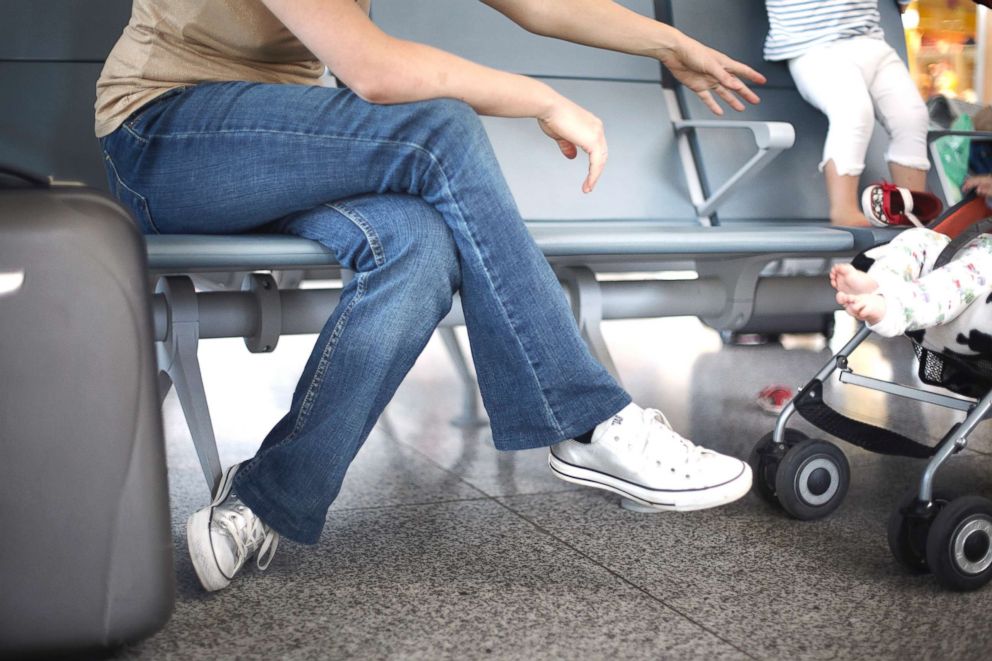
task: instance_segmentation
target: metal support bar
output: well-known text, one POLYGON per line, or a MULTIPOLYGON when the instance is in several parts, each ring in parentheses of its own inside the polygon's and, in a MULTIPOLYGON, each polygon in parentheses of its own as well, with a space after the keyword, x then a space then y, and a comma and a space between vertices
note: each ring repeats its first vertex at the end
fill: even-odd
POLYGON ((976 401, 941 394, 928 391, 857 374, 850 370, 842 370, 839 375, 839 381, 844 383, 880 391, 900 397, 962 411, 969 411, 974 405, 976 401))
POLYGON ((749 257, 728 258, 718 262, 706 262, 699 265, 697 269, 700 276, 717 279, 721 282, 725 291, 725 304, 719 314, 701 318, 704 322, 716 329, 734 330, 743 327, 753 315, 758 282, 761 274, 769 260, 769 256, 747 256, 749 257))
POLYGON ((164 298, 168 315, 165 335, 157 345, 158 364, 160 370, 166 373, 175 386, 208 487, 212 494, 220 479, 222 470, 198 361, 199 323, 198 299, 192 280, 186 276, 170 276, 159 279, 155 292, 164 298))
MULTIPOLYGON (((727 306, 728 294, 725 283, 732 283, 739 299, 746 302, 752 295, 744 282, 735 282, 731 272, 721 278, 715 275, 683 280, 598 281, 603 320, 652 318, 676 316, 702 316, 713 326, 727 306)), ((829 312, 837 308, 826 278, 809 276, 757 278, 756 290, 753 294, 753 312, 757 314, 829 312)), ((244 337, 255 334, 259 324, 259 305, 251 292, 225 291, 196 293, 199 319, 199 337, 203 339, 244 337)), ((316 334, 321 330, 340 298, 340 289, 279 290, 281 327, 280 335, 316 334)), ((152 300, 155 339, 161 341, 168 333, 169 305, 162 294, 156 294, 152 300)), ((464 325, 464 317, 458 304, 441 323, 442 327, 464 325)), ((753 268, 761 266, 757 261, 753 268)), ((566 289, 566 297, 572 294, 566 289)), ((742 314, 746 307, 737 311, 742 314)))
MULTIPOLYGON (((872 331, 864 324, 848 343, 824 365, 809 382, 818 381, 824 384, 830 376, 850 355, 862 342, 870 336, 872 331)), ((783 445, 785 441, 785 433, 788 421, 796 410, 793 399, 778 416, 773 434, 773 442, 778 445, 783 445)), ((797 398, 801 390, 795 394, 797 398)))
POLYGON ((249 351, 253 353, 269 353, 274 350, 278 342, 282 328, 282 307, 280 301, 280 291, 276 281, 272 275, 264 273, 253 273, 245 276, 241 286, 241 290, 252 294, 256 302, 258 323, 255 332, 251 335, 246 335, 244 341, 249 351))
POLYGON ((480 413, 478 384, 473 374, 457 336, 455 328, 451 326, 441 326, 438 330, 445 347, 454 364, 462 385, 463 393, 463 405, 461 414, 451 421, 453 425, 462 428, 484 427, 489 423, 488 419, 480 413))
POLYGON ((964 448, 967 444, 967 438, 976 425, 987 417, 992 407, 992 392, 989 392, 977 403, 962 422, 954 427, 941 443, 938 451, 929 462, 921 479, 918 497, 921 502, 930 503, 932 499, 933 481, 937 470, 952 454, 964 448))
POLYGON ((556 272, 568 292, 572 311, 582 336, 592 353, 619 383, 620 377, 602 333, 601 323, 603 319, 603 297, 601 288, 595 274, 590 268, 581 266, 560 267, 556 272))
POLYGON ((743 129, 751 131, 758 151, 721 186, 700 204, 696 204, 697 215, 703 217, 711 215, 725 199, 762 170, 783 151, 792 147, 795 141, 795 131, 791 124, 784 122, 758 122, 714 120, 683 120, 673 122, 678 135, 693 130, 707 128, 730 129, 743 129))

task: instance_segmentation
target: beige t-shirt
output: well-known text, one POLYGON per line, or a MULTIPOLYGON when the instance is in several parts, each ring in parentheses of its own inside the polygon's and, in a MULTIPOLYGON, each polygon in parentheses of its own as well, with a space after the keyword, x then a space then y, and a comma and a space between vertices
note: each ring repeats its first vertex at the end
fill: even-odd
MULTIPOLYGON (((133 0, 131 20, 108 57, 97 84, 95 135, 102 137, 114 131, 135 111, 153 99, 174 88, 210 81, 241 81, 317 85, 324 70, 323 64, 258 0, 133 0)), ((367 10, 370 0, 355 0, 367 10)))

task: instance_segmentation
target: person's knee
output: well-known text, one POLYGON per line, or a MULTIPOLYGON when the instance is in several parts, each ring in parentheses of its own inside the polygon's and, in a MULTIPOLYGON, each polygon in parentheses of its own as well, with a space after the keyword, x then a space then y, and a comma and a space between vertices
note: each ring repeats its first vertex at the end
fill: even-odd
POLYGON ((390 258, 399 263, 409 279, 408 286, 424 294, 446 299, 449 305, 451 297, 460 285, 461 275, 457 249, 452 233, 439 213, 421 198, 405 198, 397 207, 389 230, 390 258))
POLYGON ((454 99, 443 98, 426 101, 418 104, 421 115, 420 121, 434 137, 441 136, 451 139, 454 144, 460 144, 467 148, 473 141, 483 138, 486 134, 479 116, 471 106, 464 102, 454 99))
POLYGON ((898 112, 886 117, 886 122, 894 139, 901 138, 914 138, 925 141, 929 126, 929 117, 926 107, 921 100, 916 99, 901 106, 898 112))
POLYGON ((860 138, 866 136, 869 140, 874 126, 875 120, 874 109, 870 99, 866 97, 865 99, 853 99, 845 103, 839 103, 828 112, 829 125, 830 131, 837 131, 860 138))

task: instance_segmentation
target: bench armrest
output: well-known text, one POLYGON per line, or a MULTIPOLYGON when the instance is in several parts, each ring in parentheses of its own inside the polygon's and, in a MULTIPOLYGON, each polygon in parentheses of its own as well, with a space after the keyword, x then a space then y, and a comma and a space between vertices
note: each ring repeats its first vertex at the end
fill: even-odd
POLYGON ((676 133, 680 135, 699 129, 741 129, 750 131, 755 141, 757 152, 721 186, 706 199, 695 205, 697 213, 700 217, 711 215, 722 202, 746 181, 756 175, 783 151, 792 147, 795 141, 795 131, 793 126, 786 122, 764 121, 702 120, 680 120, 673 122, 676 133))

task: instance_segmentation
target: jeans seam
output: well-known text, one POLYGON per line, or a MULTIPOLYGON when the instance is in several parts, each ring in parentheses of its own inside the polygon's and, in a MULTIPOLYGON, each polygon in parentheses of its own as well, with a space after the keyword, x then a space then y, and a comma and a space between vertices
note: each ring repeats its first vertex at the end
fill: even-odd
POLYGON ((444 186, 458 212, 460 223, 463 227, 467 236, 471 239, 472 246, 479 260, 486 279, 495 294, 495 298, 501 312, 506 319, 513 331, 514 339, 520 348, 530 368, 533 377, 539 388, 546 412, 549 416, 556 432, 562 434, 562 427, 549 401, 543 385, 528 351, 520 339, 518 329, 511 314, 498 293, 499 289, 493 280, 491 272, 480 246, 481 242, 476 237, 469 226, 464 220, 464 216, 461 211, 461 205, 457 200, 450 184, 450 180, 439 160, 430 150, 422 148, 439 170, 444 182, 444 186))
POLYGON ((144 137, 139 134, 130 126, 129 122, 125 122, 120 126, 126 131, 133 137, 137 140, 147 145, 150 141, 149 138, 144 137))
POLYGON ((355 295, 342 313, 328 339, 313 377, 300 406, 300 410, 293 428, 281 445, 293 439, 298 433, 307 420, 317 392, 322 385, 327 369, 339 340, 349 320, 353 308, 361 301, 366 291, 367 274, 361 273, 355 277, 357 284, 355 295))
POLYGON ((372 252, 374 261, 377 267, 381 267, 385 262, 385 256, 383 247, 380 238, 370 223, 357 211, 345 204, 340 203, 330 203, 323 205, 338 212, 359 228, 364 234, 372 252))
POLYGON ((110 167, 114 177, 118 184, 132 194, 136 198, 141 201, 145 211, 145 216, 151 229, 157 234, 161 233, 152 219, 146 198, 125 183, 120 177, 115 164, 109 153, 104 152, 104 157, 110 167))

